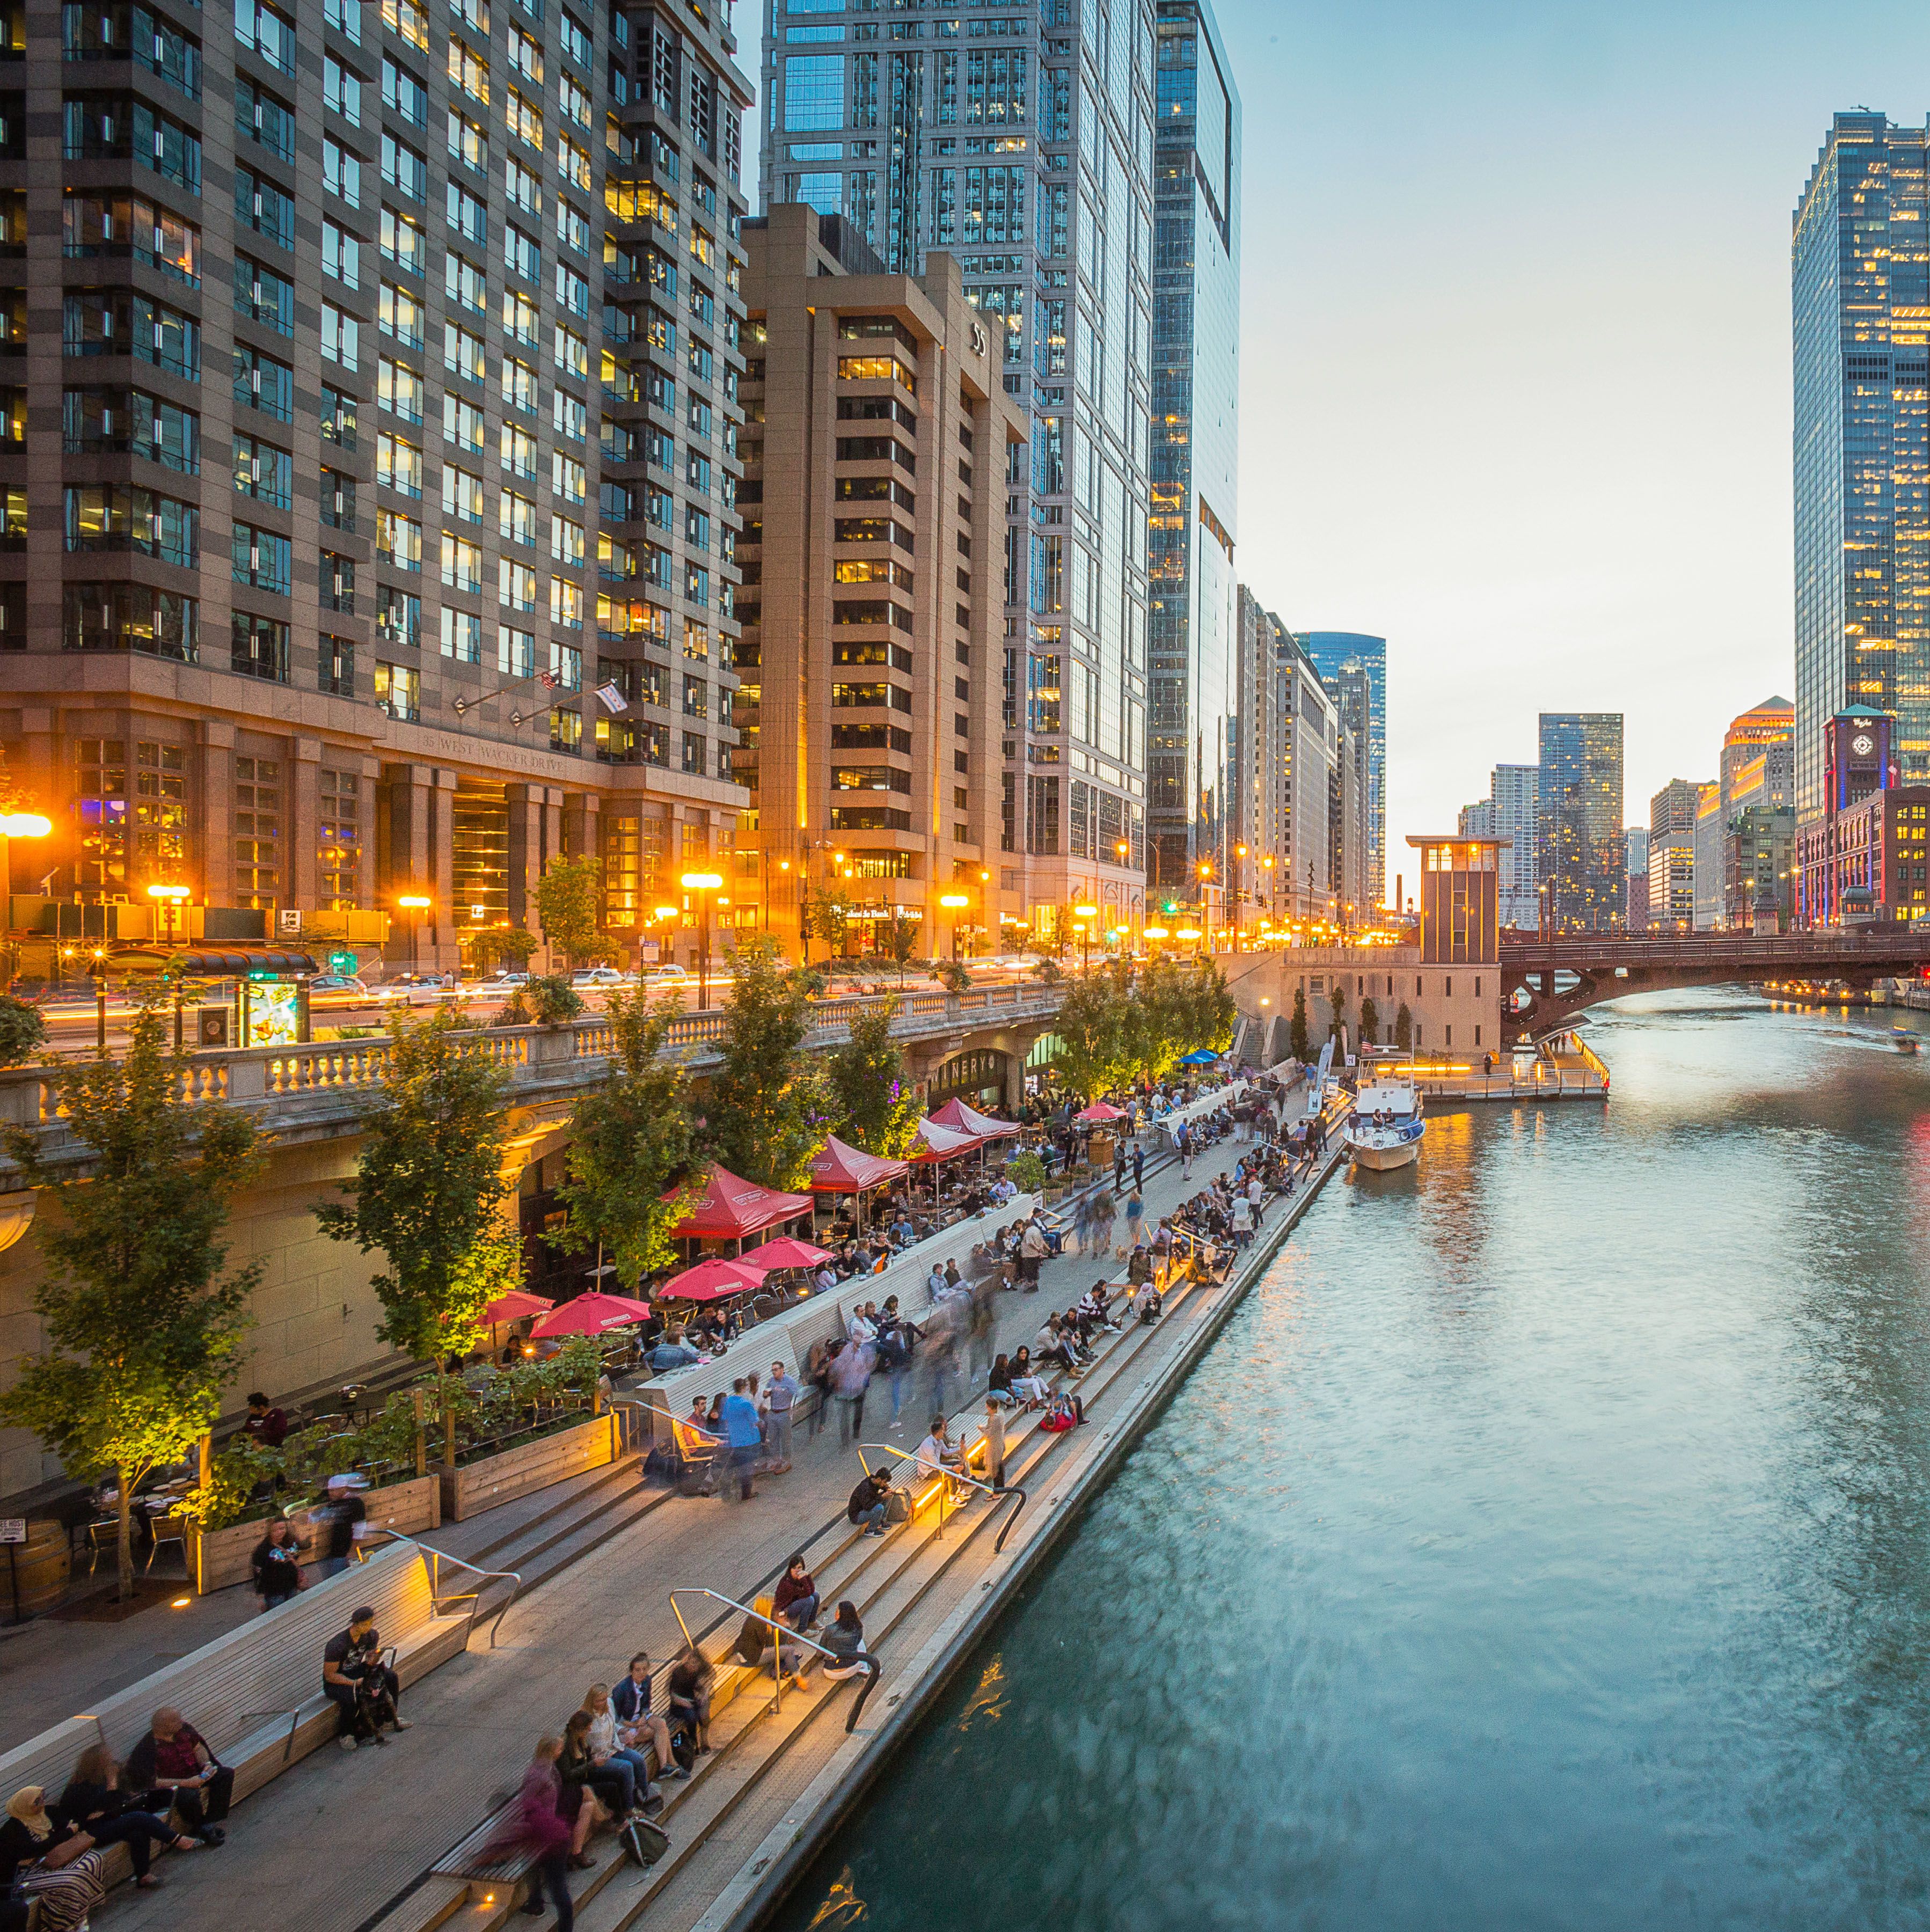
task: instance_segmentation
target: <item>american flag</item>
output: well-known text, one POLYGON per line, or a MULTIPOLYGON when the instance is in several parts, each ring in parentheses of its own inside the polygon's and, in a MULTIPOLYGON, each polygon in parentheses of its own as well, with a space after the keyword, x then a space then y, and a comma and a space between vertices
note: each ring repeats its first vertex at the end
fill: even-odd
POLYGON ((537 672, 537 681, 545 688, 554 689, 560 681, 558 674, 554 671, 545 670, 537 672))

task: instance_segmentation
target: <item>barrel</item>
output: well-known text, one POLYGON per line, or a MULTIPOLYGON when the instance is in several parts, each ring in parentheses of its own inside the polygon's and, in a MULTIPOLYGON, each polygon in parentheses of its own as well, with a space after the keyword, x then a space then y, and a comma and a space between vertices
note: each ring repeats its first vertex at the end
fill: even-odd
POLYGON ((42 1613, 57 1606, 67 1594, 71 1567, 68 1532, 60 1522, 37 1519, 29 1522, 27 1542, 0 1550, 0 1614, 10 1617, 15 1614, 11 1585, 17 1580, 19 1614, 23 1617, 42 1613))

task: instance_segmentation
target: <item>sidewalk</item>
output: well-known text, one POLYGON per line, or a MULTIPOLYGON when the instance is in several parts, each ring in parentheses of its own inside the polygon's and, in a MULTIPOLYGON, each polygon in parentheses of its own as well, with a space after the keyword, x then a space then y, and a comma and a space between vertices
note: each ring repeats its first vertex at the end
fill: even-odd
MULTIPOLYGON (((383 1751, 319 1752, 253 1798, 238 1812, 230 1844, 218 1852, 164 1861, 169 1899, 121 1888, 104 1908, 117 1928, 176 1927, 185 1914, 280 1932, 290 1886, 299 1888, 306 1919, 329 1932, 353 1932, 372 1922, 517 1782, 536 1736, 558 1729, 592 1682, 612 1682, 637 1648, 660 1660, 680 1640, 665 1594, 672 1586, 704 1584, 746 1600, 812 1532, 842 1514, 859 1468, 854 1454, 839 1451, 835 1418, 816 1436, 799 1435, 791 1474, 761 1480, 752 1502, 677 1498, 513 1607, 503 1624, 498 1650, 478 1648, 447 1664, 410 1694, 406 1710, 416 1726, 383 1751)), ((1095 1258, 1069 1255, 1043 1265, 1040 1294, 998 1298, 999 1349, 1028 1342, 1047 1312, 1072 1303, 1098 1272, 1095 1258)), ((1168 1212, 1243 1151, 1230 1142, 1196 1160, 1190 1182, 1172 1165, 1147 1174, 1148 1216, 1168 1212)), ((878 1382, 867 1408, 867 1440, 914 1443, 928 1417, 908 1394, 899 1432, 889 1432, 889 1384, 878 1382)))

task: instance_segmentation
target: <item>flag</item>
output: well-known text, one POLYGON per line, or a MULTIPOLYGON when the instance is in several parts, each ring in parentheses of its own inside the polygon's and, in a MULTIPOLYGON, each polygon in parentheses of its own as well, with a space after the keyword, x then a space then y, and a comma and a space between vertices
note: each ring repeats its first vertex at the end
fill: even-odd
POLYGON ((613 716, 620 715, 627 711, 629 706, 617 685, 613 681, 597 687, 596 694, 606 710, 613 716))
POLYGON ((558 674, 554 671, 545 670, 536 673, 537 681, 546 688, 554 689, 560 682, 558 674))

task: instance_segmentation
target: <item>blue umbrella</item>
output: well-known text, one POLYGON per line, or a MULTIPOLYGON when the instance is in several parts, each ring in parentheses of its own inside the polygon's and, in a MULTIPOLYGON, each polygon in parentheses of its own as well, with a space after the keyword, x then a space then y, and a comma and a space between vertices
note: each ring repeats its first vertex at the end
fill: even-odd
POLYGON ((1182 1057, 1178 1064, 1181 1065, 1201 1065, 1216 1063, 1222 1056, 1208 1049, 1202 1048, 1182 1057))

